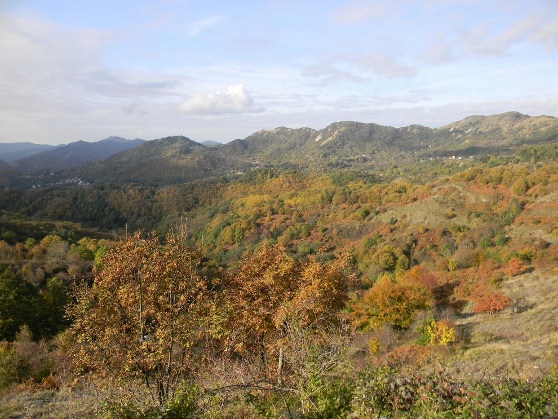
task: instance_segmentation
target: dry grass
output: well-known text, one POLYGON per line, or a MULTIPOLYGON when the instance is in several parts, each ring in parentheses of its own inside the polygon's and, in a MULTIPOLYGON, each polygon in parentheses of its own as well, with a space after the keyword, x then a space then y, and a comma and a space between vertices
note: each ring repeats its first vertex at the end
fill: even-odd
POLYGON ((62 389, 58 391, 49 390, 45 391, 21 390, 13 391, 4 395, 0 400, 0 417, 5 418, 53 418, 68 419, 92 417, 99 417, 101 404, 100 399, 96 393, 88 390, 74 391, 67 389, 62 389))
POLYGON ((475 314, 468 308, 456 322, 458 329, 462 332, 463 342, 462 348, 452 360, 452 367, 462 374, 476 376, 510 375, 526 379, 538 376, 558 362, 558 324, 557 320, 558 310, 558 275, 532 272, 509 279, 502 284, 502 292, 511 297, 513 301, 512 305, 500 313, 494 315, 486 314, 475 314))

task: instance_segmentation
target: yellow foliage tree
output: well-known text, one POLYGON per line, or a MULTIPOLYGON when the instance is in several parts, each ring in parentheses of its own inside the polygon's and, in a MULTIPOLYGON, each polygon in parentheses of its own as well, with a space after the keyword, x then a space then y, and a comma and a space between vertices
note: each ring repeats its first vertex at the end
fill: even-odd
POLYGON ((455 328, 450 322, 442 320, 438 321, 432 320, 427 326, 427 331, 430 338, 430 344, 441 345, 447 345, 451 343, 455 342, 455 328))
POLYGON ((384 324, 389 323, 396 329, 407 329, 411 324, 414 318, 417 313, 432 306, 432 296, 430 290, 421 283, 411 282, 400 282, 396 281, 389 275, 383 275, 376 282, 372 288, 365 293, 361 299, 353 305, 353 320, 355 325, 360 329, 365 331, 370 330, 376 330, 384 324))

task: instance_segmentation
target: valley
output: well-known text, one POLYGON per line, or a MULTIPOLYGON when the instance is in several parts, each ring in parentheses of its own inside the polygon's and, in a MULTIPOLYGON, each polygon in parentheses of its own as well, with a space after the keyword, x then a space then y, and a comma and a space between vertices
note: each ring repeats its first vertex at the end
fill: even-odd
POLYGON ((157 417, 162 411, 193 417, 553 417, 558 411, 556 299, 558 291, 558 119, 510 112, 491 116, 472 116, 437 129, 415 125, 399 128, 353 122, 336 122, 321 130, 280 128, 259 131, 244 139, 207 147, 181 135, 137 143, 133 147, 78 165, 52 161, 54 149, 41 152, 0 169, 0 340, 0 384, 5 393, 0 404, 0 415, 16 417, 27 407, 36 405, 34 418, 48 410, 53 418, 76 415, 157 417))

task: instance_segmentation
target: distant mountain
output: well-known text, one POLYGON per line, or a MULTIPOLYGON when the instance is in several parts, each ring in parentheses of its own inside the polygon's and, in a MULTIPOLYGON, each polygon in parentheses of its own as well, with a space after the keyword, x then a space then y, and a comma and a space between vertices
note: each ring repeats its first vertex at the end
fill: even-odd
POLYGON ((370 123, 348 122, 336 122, 319 131, 308 128, 292 129, 282 127, 271 130, 264 130, 253 134, 243 140, 235 140, 220 147, 227 155, 256 160, 263 164, 276 164, 288 162, 304 165, 343 164, 352 164, 356 162, 372 162, 379 164, 404 160, 437 156, 459 155, 464 156, 510 152, 523 145, 550 142, 558 139, 558 119, 546 116, 532 117, 515 112, 509 112, 504 114, 489 116, 473 116, 446 126, 434 129, 418 125, 397 128, 370 123))
POLYGON ((208 148, 183 136, 173 136, 145 142, 130 150, 114 155, 99 163, 83 168, 82 176, 89 181, 131 182, 167 184, 208 177, 220 168, 227 167, 226 158, 214 148, 208 148))
POLYGON ((221 145, 221 143, 215 141, 207 140, 199 143, 207 147, 213 147, 221 145))
POLYGON ((547 116, 530 117, 514 111, 490 116, 471 116, 443 127, 431 128, 418 125, 397 128, 375 124, 346 121, 333 123, 321 130, 306 128, 293 129, 284 127, 259 131, 243 139, 208 147, 183 136, 168 137, 146 142, 139 140, 129 141, 116 137, 93 143, 78 142, 16 161, 25 167, 59 169, 77 167, 86 163, 91 163, 79 168, 79 174, 69 171, 62 176, 69 178, 77 177, 89 183, 104 182, 130 182, 160 184, 175 184, 217 176, 228 176, 258 168, 310 168, 320 170, 332 168, 350 168, 366 170, 432 159, 514 154, 522 146, 555 143, 558 139, 558 119, 547 116))
POLYGON ((523 145, 547 143, 558 140, 558 119, 544 116, 532 117, 514 112, 499 115, 487 116, 473 116, 446 126, 434 129, 418 125, 397 128, 370 123, 349 122, 336 122, 321 130, 306 128, 293 129, 284 127, 259 131, 245 138, 208 148, 185 137, 169 137, 147 142, 135 148, 113 156, 85 170, 86 180, 90 182, 100 182, 181 183, 213 176, 219 176, 248 171, 260 167, 310 167, 317 168, 352 167, 364 169, 431 158, 458 157, 511 153, 523 145))
POLYGON ((78 167, 91 162, 100 161, 120 152, 131 149, 143 143, 142 139, 129 140, 119 137, 110 137, 103 140, 91 143, 83 141, 74 142, 67 145, 57 147, 16 161, 21 168, 32 171, 48 169, 59 170, 78 167))
POLYGON ((533 117, 516 112, 509 112, 501 114, 488 116, 470 116, 462 120, 437 129, 437 132, 451 133, 448 144, 465 147, 471 145, 478 147, 516 147, 521 145, 548 142, 558 139, 558 119, 550 116, 539 116, 533 117))
POLYGON ((0 143, 0 160, 7 162, 11 162, 45 151, 55 148, 55 146, 49 145, 40 144, 36 144, 28 142, 21 143, 0 143))

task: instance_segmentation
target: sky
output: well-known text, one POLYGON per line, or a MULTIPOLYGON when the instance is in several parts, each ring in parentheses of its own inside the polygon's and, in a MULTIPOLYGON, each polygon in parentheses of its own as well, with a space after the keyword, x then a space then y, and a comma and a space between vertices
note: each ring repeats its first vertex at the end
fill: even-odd
POLYGON ((193 140, 226 142, 278 126, 321 129, 336 121, 359 121, 399 127, 417 124, 435 128, 474 115, 491 115, 509 111, 558 117, 558 0, 257 0, 220 1, 204 0, 0 0, 0 143, 29 142, 44 144, 65 144, 79 140, 96 141, 112 136, 150 140, 175 135, 184 135, 193 140))

